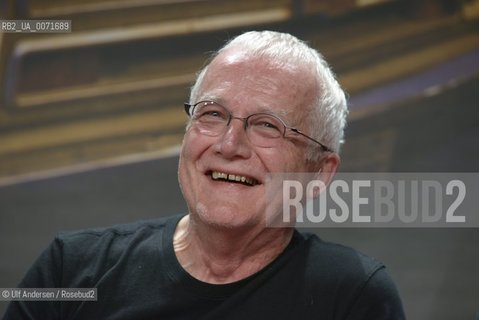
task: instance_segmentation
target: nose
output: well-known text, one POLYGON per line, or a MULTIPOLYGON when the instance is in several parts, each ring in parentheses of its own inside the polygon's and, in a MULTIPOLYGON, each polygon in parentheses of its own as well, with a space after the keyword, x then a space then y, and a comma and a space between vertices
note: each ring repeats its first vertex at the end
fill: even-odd
POLYGON ((219 136, 216 146, 216 151, 224 157, 229 159, 240 158, 249 158, 252 152, 251 145, 246 132, 246 123, 245 119, 236 117, 232 117, 223 134, 219 136))
POLYGON ((234 121, 235 119, 240 121, 243 122, 243 127, 245 131, 247 128, 248 123, 247 120, 248 118, 235 117, 231 115, 230 114, 230 118, 228 122, 227 123, 227 127, 229 127, 233 119, 234 121))

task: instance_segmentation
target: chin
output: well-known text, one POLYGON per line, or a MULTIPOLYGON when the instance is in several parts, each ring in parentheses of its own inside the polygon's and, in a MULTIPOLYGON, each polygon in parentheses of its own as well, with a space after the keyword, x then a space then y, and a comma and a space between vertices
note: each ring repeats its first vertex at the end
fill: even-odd
POLYGON ((201 203, 197 203, 195 211, 198 219, 203 223, 215 228, 234 229, 238 229, 255 226, 263 222, 259 214, 251 214, 251 212, 259 212, 255 210, 247 211, 249 213, 245 215, 245 211, 230 205, 225 206, 217 205, 213 205, 209 207, 201 203))

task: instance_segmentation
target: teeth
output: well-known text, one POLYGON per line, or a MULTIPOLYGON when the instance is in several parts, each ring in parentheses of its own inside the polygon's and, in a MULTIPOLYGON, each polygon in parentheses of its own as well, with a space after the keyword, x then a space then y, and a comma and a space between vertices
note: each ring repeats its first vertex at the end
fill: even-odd
POLYGON ((218 180, 219 179, 237 182, 240 182, 245 183, 249 185, 254 185, 257 183, 255 179, 250 178, 243 176, 231 174, 222 173, 222 172, 213 171, 211 175, 214 180, 218 180))
POLYGON ((227 180, 228 179, 228 175, 227 174, 214 171, 213 173, 212 171, 212 178, 216 180, 217 179, 223 179, 227 180))

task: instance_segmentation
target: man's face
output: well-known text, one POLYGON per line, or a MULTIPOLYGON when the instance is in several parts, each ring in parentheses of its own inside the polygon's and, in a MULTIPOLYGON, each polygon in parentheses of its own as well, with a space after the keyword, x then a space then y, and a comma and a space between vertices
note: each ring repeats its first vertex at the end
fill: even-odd
MULTIPOLYGON (((267 204, 266 189, 268 185, 267 173, 282 172, 301 172, 312 171, 305 159, 307 142, 299 137, 292 139, 282 139, 278 147, 257 147, 250 142, 245 131, 243 122, 234 118, 221 135, 212 137, 202 134, 193 124, 187 131, 184 138, 179 165, 179 181, 191 214, 209 224, 224 227, 235 228, 261 224, 264 219, 265 209, 267 204), (221 179, 224 174, 238 176, 254 181, 254 185, 221 179)), ((216 57, 210 65, 198 94, 198 101, 211 100, 223 105, 236 117, 246 117, 254 113, 267 111, 276 115, 285 121, 287 125, 301 129, 308 133, 308 113, 306 106, 310 105, 313 98, 313 91, 309 84, 312 80, 305 71, 292 67, 276 68, 263 59, 247 57, 236 51, 230 50, 216 57)))

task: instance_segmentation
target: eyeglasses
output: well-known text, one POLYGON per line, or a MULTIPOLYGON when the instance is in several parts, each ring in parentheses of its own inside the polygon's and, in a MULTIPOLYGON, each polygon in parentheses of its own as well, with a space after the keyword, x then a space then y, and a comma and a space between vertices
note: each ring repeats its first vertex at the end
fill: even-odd
POLYGON ((186 113, 191 117, 192 124, 196 126, 202 134, 209 136, 217 136, 223 133, 226 127, 228 127, 232 119, 237 119, 244 122, 244 128, 251 143, 259 147, 273 147, 278 146, 281 142, 281 138, 285 138, 287 130, 303 136, 319 145, 323 151, 333 152, 332 150, 320 142, 296 129, 288 126, 278 117, 268 113, 256 113, 244 118, 240 117, 234 117, 231 112, 221 105, 213 101, 202 101, 195 104, 184 104, 186 113))

